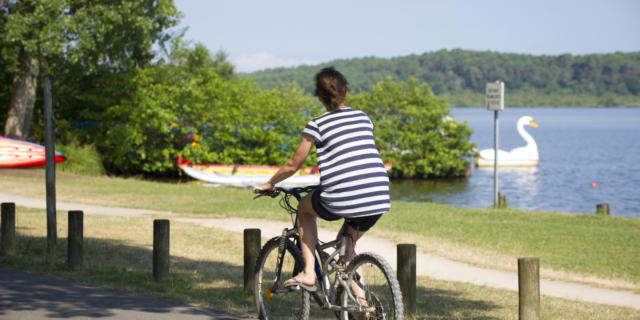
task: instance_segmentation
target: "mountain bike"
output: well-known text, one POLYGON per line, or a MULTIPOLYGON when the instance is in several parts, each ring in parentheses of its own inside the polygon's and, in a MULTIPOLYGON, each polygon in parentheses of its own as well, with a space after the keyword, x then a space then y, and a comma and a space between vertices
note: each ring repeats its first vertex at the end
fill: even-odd
POLYGON ((299 246, 299 235, 297 225, 297 208, 291 204, 293 197, 299 202, 303 194, 313 191, 317 186, 310 187, 285 189, 277 187, 274 191, 262 192, 253 199, 263 196, 280 197, 280 206, 291 215, 292 228, 285 228, 280 235, 269 240, 262 248, 257 259, 254 277, 254 298, 260 319, 308 319, 312 297, 321 309, 331 311, 336 318, 344 320, 349 319, 403 319, 403 310, 402 297, 398 281, 389 263, 380 255, 368 252, 356 255, 350 263, 345 262, 346 243, 350 235, 345 231, 335 240, 328 242, 318 241, 315 254, 316 292, 310 292, 299 287, 284 287, 283 282, 301 272, 305 264, 299 246), (353 288, 359 288, 360 297, 355 295, 353 288))

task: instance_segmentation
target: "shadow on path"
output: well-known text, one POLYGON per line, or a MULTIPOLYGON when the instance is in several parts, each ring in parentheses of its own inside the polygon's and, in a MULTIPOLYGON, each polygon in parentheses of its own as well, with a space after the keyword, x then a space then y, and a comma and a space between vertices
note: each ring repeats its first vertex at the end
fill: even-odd
POLYGON ((69 281, 50 278, 4 268, 0 268, 0 316, 4 319, 19 318, 23 319, 68 318, 80 317, 85 318, 108 318, 169 319, 243 319, 240 317, 215 311, 195 308, 167 301, 129 294, 114 290, 81 285, 69 281))

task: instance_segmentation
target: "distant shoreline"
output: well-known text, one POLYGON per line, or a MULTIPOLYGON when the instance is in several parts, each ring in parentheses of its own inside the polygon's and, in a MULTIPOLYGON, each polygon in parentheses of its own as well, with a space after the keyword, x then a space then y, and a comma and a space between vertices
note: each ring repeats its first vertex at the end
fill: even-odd
MULTIPOLYGON (((505 108, 546 108, 569 109, 574 108, 593 109, 631 109, 640 108, 640 105, 622 106, 521 106, 505 106, 505 108)), ((476 105, 476 106, 455 105, 450 105, 449 108, 485 108, 485 106, 480 106, 476 105)))

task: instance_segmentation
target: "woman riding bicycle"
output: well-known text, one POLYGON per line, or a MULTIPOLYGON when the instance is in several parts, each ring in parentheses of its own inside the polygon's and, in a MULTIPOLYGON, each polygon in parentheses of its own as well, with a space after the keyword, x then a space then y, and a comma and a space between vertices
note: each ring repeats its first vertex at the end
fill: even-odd
MULTIPOLYGON (((309 291, 315 291, 316 276, 314 271, 315 251, 317 240, 317 232, 316 217, 331 221, 345 218, 345 223, 337 235, 342 235, 344 227, 349 235, 346 249, 346 262, 351 261, 355 255, 354 245, 360 237, 375 224, 382 214, 390 209, 388 175, 374 142, 373 130, 374 126, 369 117, 363 112, 343 105, 348 92, 347 79, 333 68, 324 68, 315 75, 316 88, 314 94, 326 108, 327 112, 311 120, 302 131, 302 139, 292 158, 285 163, 267 182, 254 188, 254 192, 274 190, 276 184, 293 175, 301 166, 315 143, 320 174, 320 187, 302 198, 298 206, 298 226, 301 239, 301 249, 305 265, 304 270, 294 277, 284 282, 284 286, 298 286, 309 291)), ((358 288, 353 288, 356 295, 360 296, 358 288)))

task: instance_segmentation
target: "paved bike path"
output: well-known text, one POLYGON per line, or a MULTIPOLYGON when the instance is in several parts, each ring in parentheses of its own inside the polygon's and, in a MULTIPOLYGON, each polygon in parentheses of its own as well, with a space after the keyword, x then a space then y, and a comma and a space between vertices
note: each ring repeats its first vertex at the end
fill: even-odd
MULTIPOLYGON (((443 280, 464 282, 491 287, 517 291, 518 287, 517 273, 478 267, 429 254, 418 252, 417 257, 417 274, 443 280)), ((629 291, 600 288, 587 285, 561 281, 541 279, 540 286, 541 294, 549 296, 617 306, 629 307, 640 310, 640 294, 629 291)), ((192 223, 241 233, 246 228, 261 228, 262 237, 269 238, 278 235, 287 224, 282 222, 252 219, 230 218, 219 219, 203 218, 175 218, 176 221, 192 223)), ((57 210, 82 210, 87 214, 124 215, 141 215, 148 214, 171 215, 171 212, 98 206, 77 203, 57 202, 57 210)), ((365 240, 358 243, 358 252, 372 251, 379 253, 387 259, 392 267, 396 268, 396 244, 387 240, 367 235, 365 240)), ((0 193, 0 202, 13 202, 20 206, 39 208, 46 208, 45 200, 0 193)), ((319 229, 319 239, 331 239, 335 237, 336 231, 331 231, 319 229)))

